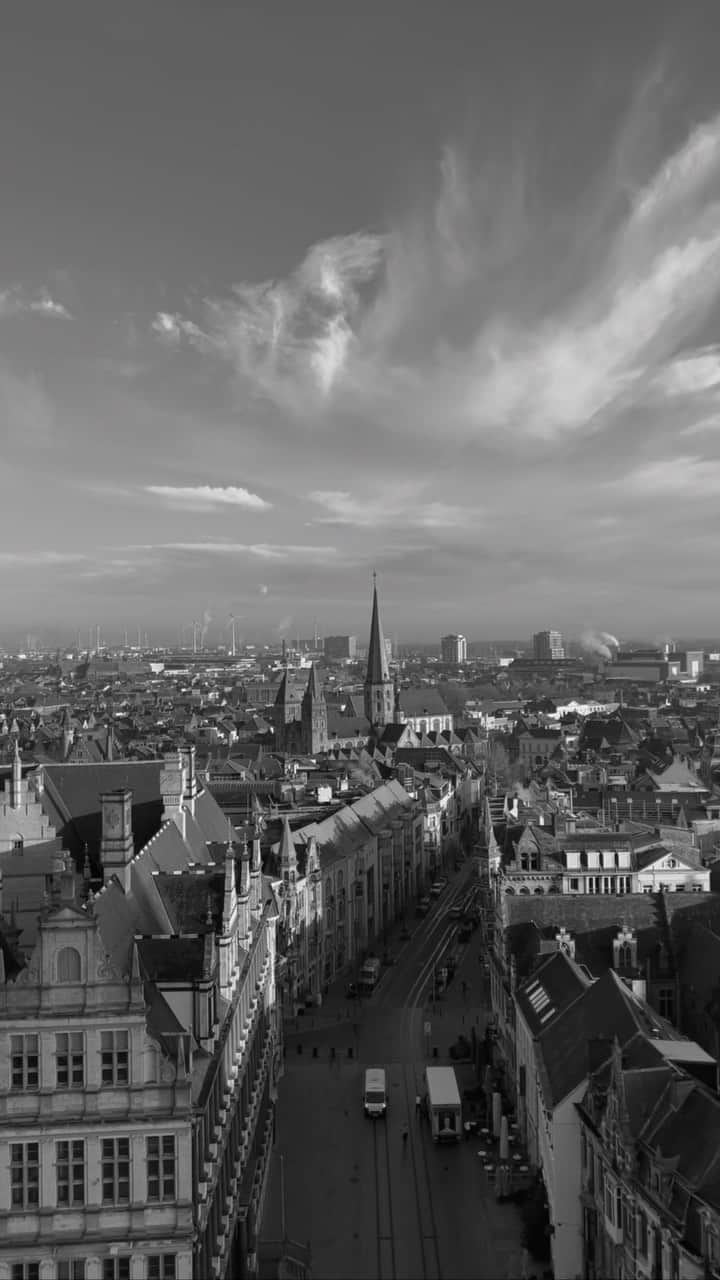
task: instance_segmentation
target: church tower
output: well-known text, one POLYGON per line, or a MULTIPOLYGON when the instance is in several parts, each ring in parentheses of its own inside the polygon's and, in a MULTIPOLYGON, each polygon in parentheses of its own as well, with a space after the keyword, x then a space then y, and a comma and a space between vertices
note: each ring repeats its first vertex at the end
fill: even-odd
POLYGON ((305 753, 313 755, 324 750, 327 744, 327 707, 324 693, 319 684, 314 662, 311 667, 307 686, 303 697, 301 713, 303 749, 305 753))
POLYGON ((367 671, 364 687, 364 704, 365 714, 372 727, 381 727, 393 723, 395 706, 394 686, 389 674, 386 650, 380 619, 377 594, 376 575, 373 573, 373 604, 368 655, 367 671))

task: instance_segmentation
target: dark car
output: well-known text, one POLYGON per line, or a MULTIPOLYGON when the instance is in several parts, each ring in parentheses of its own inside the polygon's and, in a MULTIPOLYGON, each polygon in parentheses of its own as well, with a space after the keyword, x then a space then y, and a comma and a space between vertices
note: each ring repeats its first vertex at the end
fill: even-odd
POLYGON ((401 941, 409 941, 412 937, 412 931, 409 927, 405 926, 401 929, 399 937, 401 941))

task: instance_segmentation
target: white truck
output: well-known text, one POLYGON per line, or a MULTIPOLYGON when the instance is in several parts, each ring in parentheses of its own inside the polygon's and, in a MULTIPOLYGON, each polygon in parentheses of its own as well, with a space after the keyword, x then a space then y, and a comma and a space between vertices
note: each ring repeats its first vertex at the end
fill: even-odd
POLYGON ((387 1110, 387 1100, 386 1071, 381 1068, 368 1068, 365 1073, 363 1096, 363 1106, 366 1115, 375 1118, 384 1118, 387 1110))
POLYGON ((459 1141, 462 1136, 462 1106, 455 1072, 452 1067, 427 1067, 425 1073, 427 1096, 427 1112, 431 1127, 433 1141, 459 1141))
POLYGON ((366 994, 372 992, 376 986, 380 976, 381 966, 379 958, 375 957, 371 957, 366 959, 360 971, 358 982, 359 989, 366 994))

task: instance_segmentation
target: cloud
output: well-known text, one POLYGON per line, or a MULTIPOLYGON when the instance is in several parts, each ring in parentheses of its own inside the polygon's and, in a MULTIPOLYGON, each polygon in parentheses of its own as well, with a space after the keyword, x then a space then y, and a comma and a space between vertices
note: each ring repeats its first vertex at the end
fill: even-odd
POLYGON ((291 403, 299 388, 314 397, 327 397, 346 365, 355 335, 354 320, 360 309, 362 289, 377 278, 383 259, 383 238, 366 232, 332 238, 312 246, 296 270, 286 280, 236 285, 227 298, 208 298, 203 305, 203 327, 179 315, 160 312, 151 325, 155 335, 174 345, 186 339, 191 345, 226 357, 255 388, 277 401, 291 403))
POLYGON ((684 356, 670 362, 659 374, 656 385, 661 393, 670 396, 689 396, 702 393, 720 385, 720 347, 711 346, 684 356))
POLYGON ((0 318, 24 314, 38 314, 53 318, 71 318, 69 311, 45 290, 35 293, 31 293, 20 287, 15 286, 0 290, 0 318))
POLYGON ((209 349, 212 345, 209 339, 196 324, 179 316, 164 312, 158 312, 151 325, 151 330, 159 339, 172 346, 180 344, 182 340, 186 339, 201 348, 209 349))
POLYGON ((424 485, 397 483, 386 490, 359 498, 344 490, 316 490, 309 493, 309 499, 324 509, 325 514, 315 517, 311 523, 355 526, 365 528, 399 525, 429 528, 451 528, 477 521, 478 513, 475 509, 456 507, 437 500, 426 499, 423 495, 424 485))
POLYGON ((218 487, 205 485, 181 487, 171 486, 147 485, 144 492, 163 498, 174 506, 192 510, 205 510, 224 505, 237 506, 256 511, 265 511, 271 509, 271 504, 259 496, 244 488, 234 486, 218 487))
POLYGON ((88 556, 82 553, 58 551, 50 549, 40 549, 34 550, 28 549, 16 552, 0 551, 0 565, 10 568, 15 566, 28 568, 37 567, 60 567, 64 565, 79 565, 88 560, 88 556))
POLYGON ((638 497, 666 497, 681 494, 689 499, 716 496, 720 493, 720 460, 690 455, 663 458, 643 465, 629 472, 619 483, 619 488, 628 490, 638 497))
POLYGON ((249 544, 230 542, 191 542, 180 541, 150 544, 138 544, 116 549, 125 551, 160 552, 166 551, 202 555, 213 557, 241 557, 248 556, 268 561, 312 563, 319 564, 337 560, 339 555, 337 548, 330 546, 313 546, 294 544, 281 545, 261 544, 249 544))
MULTIPOLYGON (((715 384, 715 348, 692 346, 720 293, 720 122, 718 115, 697 128, 643 180, 637 180, 630 202, 626 189, 643 128, 628 124, 592 195, 608 223, 596 220, 589 200, 543 224, 529 189, 530 155, 511 148, 506 162, 489 162, 467 147, 447 146, 441 156, 437 194, 377 235, 359 231, 311 246, 299 266, 285 279, 236 285, 226 296, 206 298, 198 321, 160 312, 154 329, 229 360, 247 388, 281 407, 290 419, 312 425, 327 418, 338 430, 365 420, 378 430, 434 440, 438 430, 454 441, 547 442, 615 427, 636 407, 662 404, 668 413, 690 412, 686 399, 715 384), (588 248, 588 224, 596 234, 588 248)), ((658 82, 637 99, 636 112, 652 115, 658 82)))

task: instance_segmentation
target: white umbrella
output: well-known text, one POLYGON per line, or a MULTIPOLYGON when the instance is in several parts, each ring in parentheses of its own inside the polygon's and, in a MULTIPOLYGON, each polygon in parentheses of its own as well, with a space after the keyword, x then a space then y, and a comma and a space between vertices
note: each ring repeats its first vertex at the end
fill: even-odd
POLYGON ((500 1135, 502 1112, 502 1099, 500 1093, 494 1092, 492 1096, 492 1125, 494 1138, 498 1139, 500 1135))
POLYGON ((503 1115, 501 1118, 499 1130, 499 1160, 506 1163, 509 1159, 509 1132, 507 1116, 503 1115))

